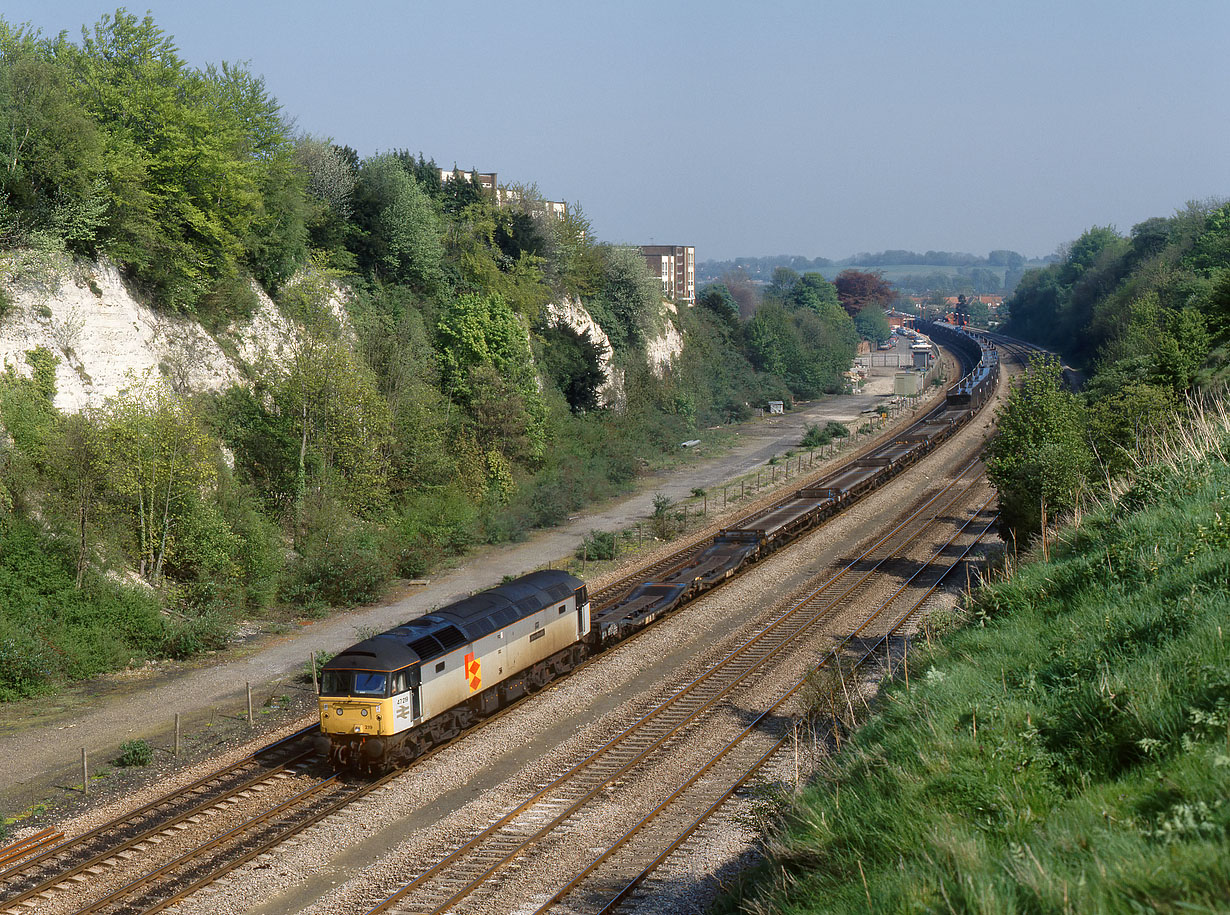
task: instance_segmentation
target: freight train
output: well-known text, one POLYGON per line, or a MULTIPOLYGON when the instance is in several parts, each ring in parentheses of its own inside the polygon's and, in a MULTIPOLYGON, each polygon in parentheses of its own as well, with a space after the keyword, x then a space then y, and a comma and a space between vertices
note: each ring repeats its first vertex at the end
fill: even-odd
POLYGON ((923 324, 918 329, 957 351, 970 371, 946 392, 945 402, 903 431, 820 481, 720 531, 698 556, 657 581, 643 583, 593 617, 585 583, 562 570, 541 570, 432 611, 346 649, 324 665, 318 701, 321 727, 318 744, 336 768, 373 772, 406 762, 576 667, 590 656, 622 640, 791 541, 889 479, 943 442, 989 399, 999 376, 998 351, 984 337, 944 324, 923 324))

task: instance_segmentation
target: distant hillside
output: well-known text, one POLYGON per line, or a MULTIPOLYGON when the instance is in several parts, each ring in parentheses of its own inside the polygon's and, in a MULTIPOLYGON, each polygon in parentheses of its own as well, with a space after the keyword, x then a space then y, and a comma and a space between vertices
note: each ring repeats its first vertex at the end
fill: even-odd
POLYGON ((1026 268, 1045 266, 1055 258, 1028 259, 1014 251, 992 251, 985 257, 963 253, 929 251, 924 253, 901 250, 890 250, 874 254, 862 253, 838 261, 822 257, 810 258, 794 255, 779 255, 704 261, 697 268, 698 284, 718 282, 727 274, 742 272, 755 284, 766 285, 772 282, 774 270, 784 267, 799 273, 818 272, 832 281, 845 268, 879 272, 904 294, 1011 293, 1026 268))

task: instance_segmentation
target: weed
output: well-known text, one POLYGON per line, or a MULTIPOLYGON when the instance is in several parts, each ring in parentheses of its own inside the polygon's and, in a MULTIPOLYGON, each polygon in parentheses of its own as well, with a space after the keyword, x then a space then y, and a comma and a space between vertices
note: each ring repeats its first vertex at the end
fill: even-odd
POLYGON ((120 755, 114 760, 116 766, 123 767, 141 767, 149 765, 153 757, 153 750, 144 739, 134 739, 122 743, 120 749, 120 755))

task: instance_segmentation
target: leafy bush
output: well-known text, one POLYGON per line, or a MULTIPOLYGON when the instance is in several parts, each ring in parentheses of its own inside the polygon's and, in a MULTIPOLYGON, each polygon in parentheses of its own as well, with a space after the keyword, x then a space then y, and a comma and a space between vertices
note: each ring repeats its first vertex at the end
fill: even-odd
POLYGON ((151 594, 88 574, 81 589, 76 588, 76 555, 66 539, 45 537, 32 523, 12 516, 0 521, 0 700, 9 701, 46 692, 65 680, 86 678, 122 667, 131 660, 159 655, 166 630, 156 600, 151 594))
POLYGON ((115 760, 116 765, 122 767, 140 767, 149 765, 153 758, 153 750, 144 739, 134 739, 122 743, 120 749, 120 754, 115 760))
POLYGON ((845 425, 834 420, 830 420, 823 426, 809 424, 799 446, 806 449, 815 449, 827 445, 836 439, 847 437, 849 433, 845 425))
POLYGON ((601 560, 611 560, 616 558, 617 548, 617 532, 591 530, 575 553, 577 559, 584 559, 592 561, 601 560))
POLYGON ((650 519, 654 534, 658 539, 667 540, 671 539, 674 535, 673 521, 671 515, 672 502, 664 493, 656 493, 653 498, 653 507, 650 519))
POLYGON ((164 640, 162 650, 166 656, 177 659, 187 659, 208 651, 221 650, 228 645, 236 630, 235 624, 225 610, 217 609, 196 615, 184 617, 169 625, 164 640))
POLYGON ((375 600, 390 578, 390 565, 384 553, 382 540, 375 530, 364 524, 335 533, 314 532, 296 559, 290 564, 281 592, 282 599, 289 603, 304 606, 348 606, 375 600))

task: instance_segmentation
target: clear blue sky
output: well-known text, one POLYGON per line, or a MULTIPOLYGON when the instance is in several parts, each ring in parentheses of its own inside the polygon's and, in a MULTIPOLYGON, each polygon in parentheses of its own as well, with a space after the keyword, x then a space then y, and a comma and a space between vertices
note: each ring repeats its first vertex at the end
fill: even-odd
MULTIPOLYGON (((780 253, 836 257, 891 248, 985 252, 1004 247, 1031 256, 1048 254, 1092 225, 1112 225, 1124 232, 1148 217, 1170 215, 1188 200, 1230 196, 1230 7, 1228 0, 1047 0, 1006 3, 983 0, 866 0, 655 2, 470 2, 160 0, 128 7, 139 15, 148 9, 191 64, 247 60, 303 131, 350 145, 364 155, 397 147, 421 152, 443 165, 498 171, 501 181, 535 182, 546 197, 580 202, 600 239, 613 242, 695 244, 699 260, 780 253)), ((71 0, 4 0, 0 16, 73 38, 114 6, 71 0)))

